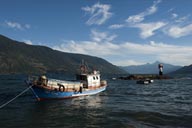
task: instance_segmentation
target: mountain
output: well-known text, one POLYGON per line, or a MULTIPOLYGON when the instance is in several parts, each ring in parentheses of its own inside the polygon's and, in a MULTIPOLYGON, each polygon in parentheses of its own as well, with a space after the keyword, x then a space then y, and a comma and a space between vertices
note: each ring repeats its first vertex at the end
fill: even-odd
POLYGON ((163 64, 163 72, 166 74, 170 72, 172 72, 177 70, 182 67, 180 66, 176 66, 169 64, 167 64, 156 61, 157 62, 151 63, 153 64, 148 63, 143 65, 131 66, 123 66, 119 67, 121 68, 132 74, 158 74, 159 72, 158 66, 160 63, 163 64))
POLYGON ((177 70, 170 73, 171 75, 178 76, 192 76, 192 64, 188 66, 185 66, 177 70))
POLYGON ((22 42, 15 41, 8 38, 2 35, 0 35, 0 74, 19 73, 40 73, 55 72, 76 73, 78 71, 81 61, 84 60, 86 61, 90 69, 94 69, 99 70, 103 73, 110 74, 117 74, 126 73, 125 71, 101 58, 96 57, 87 55, 79 54, 66 53, 54 50, 48 47, 42 46, 29 45, 22 42))

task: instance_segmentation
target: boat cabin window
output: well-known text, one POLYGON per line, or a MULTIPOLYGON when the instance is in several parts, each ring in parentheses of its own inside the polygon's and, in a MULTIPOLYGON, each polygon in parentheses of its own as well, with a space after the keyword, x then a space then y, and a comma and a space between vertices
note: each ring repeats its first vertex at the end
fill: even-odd
POLYGON ((87 77, 86 76, 82 76, 81 75, 80 80, 87 80, 87 77))
POLYGON ((95 76, 93 76, 93 80, 95 80, 95 76))
POLYGON ((77 80, 82 80, 87 81, 87 76, 83 75, 77 75, 77 80))

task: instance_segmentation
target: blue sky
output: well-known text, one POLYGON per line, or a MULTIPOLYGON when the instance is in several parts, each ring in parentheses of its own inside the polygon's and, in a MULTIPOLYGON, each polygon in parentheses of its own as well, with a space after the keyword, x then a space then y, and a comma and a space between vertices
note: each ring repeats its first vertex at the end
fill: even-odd
POLYGON ((7 36, 15 40, 21 41, 31 45, 43 45, 65 52, 86 54, 103 58, 112 63, 119 66, 134 65, 138 65, 146 63, 152 63, 158 60, 159 61, 176 65, 188 65, 192 64, 192 7, 192 1, 188 0, 123 0, 119 1, 115 0, 102 0, 98 1, 94 0, 0 0, 0 34, 7 36))

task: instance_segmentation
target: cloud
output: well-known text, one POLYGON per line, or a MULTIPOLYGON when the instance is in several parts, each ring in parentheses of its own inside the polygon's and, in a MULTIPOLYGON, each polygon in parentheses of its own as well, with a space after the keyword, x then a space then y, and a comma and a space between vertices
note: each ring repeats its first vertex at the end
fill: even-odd
POLYGON ((82 7, 82 10, 89 14, 90 16, 90 17, 86 23, 86 24, 91 25, 95 24, 97 25, 101 25, 105 23, 112 15, 112 14, 113 13, 109 12, 110 8, 110 5, 106 4, 100 4, 99 2, 90 7, 86 6, 88 7, 82 7))
POLYGON ((23 25, 19 23, 10 21, 5 21, 6 27, 7 25, 10 29, 11 28, 18 30, 21 30, 30 29, 31 26, 28 24, 23 24, 23 25))
POLYGON ((7 27, 19 29, 21 30, 22 28, 20 24, 15 22, 7 22, 5 23, 9 26, 7 27))
POLYGON ((113 54, 113 50, 118 49, 118 45, 116 45, 112 43, 109 42, 113 41, 116 37, 116 35, 109 35, 108 33, 104 32, 99 32, 95 30, 92 30, 91 33, 91 41, 76 41, 72 40, 68 41, 64 41, 61 45, 55 46, 54 49, 62 51, 69 52, 85 54, 101 56, 111 55, 113 54))
POLYGON ((148 16, 154 14, 157 10, 157 5, 162 1, 160 0, 156 0, 158 1, 154 1, 153 5, 147 9, 143 12, 139 13, 140 14, 129 16, 126 21, 126 22, 131 23, 138 23, 144 20, 146 16, 148 16))
POLYGON ((147 63, 145 62, 143 62, 139 60, 135 61, 136 60, 120 60, 116 62, 115 65, 120 66, 124 66, 137 65, 142 65, 147 63))
POLYGON ((173 38, 178 38, 190 35, 192 34, 192 24, 188 24, 191 22, 186 20, 188 20, 190 16, 189 14, 181 17, 177 14, 176 13, 172 13, 172 15, 171 20, 173 21, 169 21, 169 23, 165 26, 163 30, 164 34, 165 34, 173 38))
POLYGON ((142 22, 145 18, 147 16, 154 14, 156 11, 157 13, 157 5, 162 1, 160 0, 156 0, 158 1, 154 1, 153 5, 145 10, 145 11, 140 13, 136 15, 129 16, 127 19, 125 24, 115 24, 108 27, 110 29, 117 29, 125 27, 139 28, 140 30, 140 37, 144 39, 148 38, 149 37, 154 35, 157 30, 165 26, 167 23, 159 21, 155 22, 144 23, 142 22))
POLYGON ((34 43, 30 40, 25 40, 24 38, 23 42, 27 44, 32 45, 34 43))
POLYGON ((166 12, 173 12, 175 9, 176 8, 171 8, 166 12))
POLYGON ((132 25, 129 26, 132 27, 139 28, 141 31, 140 35, 142 39, 143 38, 144 39, 149 37, 153 35, 154 35, 154 31, 155 31, 161 28, 167 24, 168 23, 162 22, 153 22, 149 23, 140 23, 132 25))
POLYGON ((186 21, 189 17, 191 15, 186 15, 188 16, 184 16, 179 18, 175 20, 175 22, 180 23, 186 21))
MULTIPOLYGON (((172 13, 171 16, 170 20, 172 21, 167 22, 166 26, 162 29, 163 33, 173 38, 179 38, 184 36, 191 35, 192 33, 192 24, 188 24, 191 22, 186 20, 188 20, 189 19, 190 15, 190 14, 183 16, 182 17, 175 13, 172 13)), ((169 11, 167 12, 171 12, 174 10, 172 9, 173 10, 169 11)))
POLYGON ((112 52, 116 49, 119 49, 119 46, 111 43, 105 43, 101 44, 97 42, 91 41, 76 41, 73 40, 65 42, 58 46, 55 46, 54 49, 61 51, 67 52, 78 53, 90 55, 99 56, 109 56, 115 54, 112 52))
POLYGON ((147 16, 154 14, 157 10, 157 5, 162 1, 160 0, 156 0, 158 1, 154 1, 153 5, 147 9, 145 9, 147 10, 136 15, 129 16, 127 20, 125 21, 128 22, 128 27, 140 28, 139 29, 141 30, 140 35, 141 38, 145 39, 149 37, 154 35, 155 34, 154 31, 156 31, 166 25, 168 23, 157 21, 159 22, 155 22, 143 23, 142 22, 145 18, 147 16))
POLYGON ((174 38, 179 38, 184 36, 191 35, 192 33, 192 24, 187 25, 182 27, 178 26, 175 25, 170 27, 164 31, 164 33, 174 38))
POLYGON ((112 24, 114 25, 110 25, 109 28, 110 29, 117 29, 122 28, 126 25, 120 24, 112 24))
POLYGON ((107 60, 116 65, 120 65, 123 66, 137 64, 135 65, 142 64, 149 62, 153 62, 157 60, 168 63, 178 65, 188 65, 192 63, 191 59, 192 57, 192 47, 186 46, 171 45, 163 43, 162 42, 158 43, 154 41, 150 41, 150 42, 146 44, 142 44, 134 42, 120 42, 116 43, 111 39, 106 41, 102 41, 107 39, 103 39, 103 38, 114 37, 104 32, 98 33, 100 32, 92 30, 91 39, 90 41, 76 41, 72 40, 68 41, 65 41, 58 45, 53 47, 56 51, 57 50, 65 52, 76 53, 91 55, 101 57, 107 60))
POLYGON ((99 32, 95 30, 91 30, 91 39, 96 42, 109 42, 114 40, 117 36, 118 35, 109 35, 108 33, 104 32, 99 32))
POLYGON ((174 13, 172 13, 172 18, 174 19, 178 17, 178 14, 174 13))

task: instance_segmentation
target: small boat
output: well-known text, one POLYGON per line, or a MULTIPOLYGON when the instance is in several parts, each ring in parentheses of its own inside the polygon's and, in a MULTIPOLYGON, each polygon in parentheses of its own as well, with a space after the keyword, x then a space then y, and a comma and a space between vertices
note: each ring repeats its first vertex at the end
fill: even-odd
POLYGON ((76 75, 76 80, 74 80, 70 81, 66 80, 48 79, 46 76, 34 77, 30 77, 26 82, 31 88, 33 93, 37 99, 38 101, 52 99, 62 99, 78 97, 83 96, 91 95, 99 93, 105 90, 107 86, 107 81, 105 80, 101 80, 99 71, 94 71, 90 73, 87 72, 87 68, 86 67, 82 65, 80 69, 81 71, 82 72, 76 75))
POLYGON ((147 80, 139 80, 135 83, 140 84, 149 84, 149 81, 147 80))
POLYGON ((142 79, 144 80, 139 80, 135 83, 140 84, 149 84, 154 82, 154 80, 150 79, 142 79))
POLYGON ((144 80, 150 82, 148 83, 153 83, 155 81, 152 79, 147 78, 144 80))

